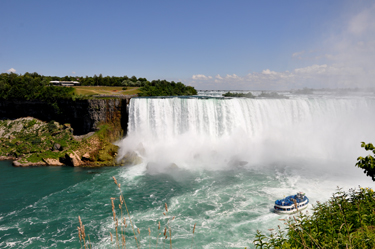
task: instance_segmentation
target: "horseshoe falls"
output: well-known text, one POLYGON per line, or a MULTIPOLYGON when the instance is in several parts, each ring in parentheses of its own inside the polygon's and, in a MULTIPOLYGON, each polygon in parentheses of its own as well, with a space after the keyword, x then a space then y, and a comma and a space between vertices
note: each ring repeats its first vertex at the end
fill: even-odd
MULTIPOLYGON (((1 178, 2 198, 5 202, 0 203, 0 248, 80 248, 77 230, 79 216, 81 217, 94 248, 111 248, 110 232, 115 235, 110 198, 120 194, 112 179, 114 175, 119 183, 135 227, 140 229, 139 241, 141 248, 151 248, 169 246, 169 240, 163 240, 163 230, 168 222, 163 203, 168 203, 168 216, 175 217, 169 224, 172 230, 172 248, 253 248, 252 243, 257 229, 265 232, 282 224, 279 220, 288 216, 273 214, 272 209, 275 200, 302 190, 310 198, 310 202, 325 201, 340 187, 346 190, 360 186, 373 187, 374 183, 355 166, 357 157, 368 154, 360 146, 361 142, 375 142, 374 123, 375 98, 368 96, 320 96, 290 95, 290 99, 199 98, 132 98, 129 108, 128 135, 116 144, 120 145, 119 160, 126 155, 138 155, 131 166, 90 169, 78 169, 67 167, 13 168, 6 162, 0 162, 3 174, 1 178), (14 184, 16 178, 21 180, 22 184, 14 184), (192 232, 196 223, 194 238, 192 232), (159 220, 162 227, 158 231, 159 220), (149 237, 148 227, 152 231, 149 237)), ((129 226, 126 232, 126 248, 137 248, 129 226)))

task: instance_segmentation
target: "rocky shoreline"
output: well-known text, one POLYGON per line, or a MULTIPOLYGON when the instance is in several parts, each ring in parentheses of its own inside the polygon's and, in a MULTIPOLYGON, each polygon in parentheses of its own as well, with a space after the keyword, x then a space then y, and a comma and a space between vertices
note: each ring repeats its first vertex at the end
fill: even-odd
POLYGON ((108 124, 104 123, 97 131, 81 136, 73 136, 73 130, 69 124, 62 124, 52 121, 47 123, 31 117, 27 117, 14 120, 0 120, 0 160, 12 160, 15 167, 44 166, 63 166, 63 165, 79 167, 119 166, 123 163, 116 160, 117 156, 118 146, 111 143, 122 137, 121 129, 112 124, 108 124))

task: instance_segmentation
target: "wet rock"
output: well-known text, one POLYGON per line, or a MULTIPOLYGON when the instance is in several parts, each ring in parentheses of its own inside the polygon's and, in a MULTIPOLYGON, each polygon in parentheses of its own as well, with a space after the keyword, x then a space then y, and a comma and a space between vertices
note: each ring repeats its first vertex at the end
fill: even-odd
POLYGON ((171 163, 169 166, 170 169, 179 169, 179 168, 175 163, 171 163))
POLYGON ((142 163, 142 159, 136 152, 132 151, 133 152, 127 152, 124 157, 120 160, 120 163, 126 165, 134 165, 142 163))
POLYGON ((63 166, 64 164, 62 163, 57 159, 48 158, 44 159, 43 157, 43 161, 49 166, 63 166))

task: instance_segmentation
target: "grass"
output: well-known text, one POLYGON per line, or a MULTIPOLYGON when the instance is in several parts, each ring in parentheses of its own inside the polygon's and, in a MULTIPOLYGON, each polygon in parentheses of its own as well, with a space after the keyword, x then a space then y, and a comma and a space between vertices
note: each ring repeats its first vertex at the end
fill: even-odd
MULTIPOLYGON (((121 184, 119 184, 113 175, 113 179, 120 192, 119 198, 110 197, 111 203, 114 231, 109 233, 112 248, 122 248, 126 249, 128 243, 135 244, 138 249, 141 249, 140 238, 141 233, 139 228, 135 229, 129 212, 121 189, 121 184), (130 228, 134 237, 126 238, 126 230, 129 230, 130 228), (118 206, 119 211, 115 210, 118 206), (115 203, 116 199, 118 202, 115 203)), ((170 249, 172 249, 172 233, 171 224, 175 217, 170 216, 167 203, 165 203, 165 212, 162 214, 168 219, 164 225, 164 229, 160 230, 161 226, 160 221, 156 224, 156 228, 153 230, 148 228, 148 248, 155 246, 155 248, 158 248, 158 243, 161 239, 163 244, 162 247, 165 249, 166 244, 170 243, 169 244, 170 249), (156 235, 156 241, 152 242, 152 233, 154 230, 156 235)), ((92 248, 91 242, 86 239, 85 227, 82 222, 80 216, 78 216, 79 223, 78 230, 78 235, 81 247, 86 249, 88 248, 92 248)), ((196 227, 196 223, 195 222, 192 232, 192 240, 191 249, 194 244, 194 235, 196 227)), ((161 247, 160 242, 159 245, 161 247)))
POLYGON ((84 95, 88 96, 97 95, 133 95, 139 93, 139 87, 127 87, 127 90, 123 90, 123 87, 119 87, 101 86, 76 86, 74 87, 76 95, 84 95))

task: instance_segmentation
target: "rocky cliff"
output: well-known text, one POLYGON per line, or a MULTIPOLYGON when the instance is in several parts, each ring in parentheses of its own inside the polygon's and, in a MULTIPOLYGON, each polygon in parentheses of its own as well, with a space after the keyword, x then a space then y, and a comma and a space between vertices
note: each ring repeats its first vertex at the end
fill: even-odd
POLYGON ((13 166, 58 166, 65 165, 95 167, 102 166, 113 166, 120 165, 116 160, 118 147, 111 143, 118 139, 121 134, 120 128, 112 123, 101 123, 98 131, 90 133, 84 136, 73 136, 72 129, 69 124, 60 124, 54 121, 47 123, 31 117, 26 117, 13 120, 0 120, 0 160, 13 160, 13 166))
POLYGON ((70 123, 75 135, 81 135, 98 129, 99 124, 104 123, 111 123, 122 128, 125 135, 127 128, 127 116, 126 99, 118 99, 112 98, 110 99, 98 99, 76 100, 71 100, 61 99, 56 101, 56 104, 51 104, 46 102, 35 100, 31 101, 21 100, 0 100, 0 119, 16 119, 22 117, 33 117, 46 122, 53 120, 62 123, 70 123))

